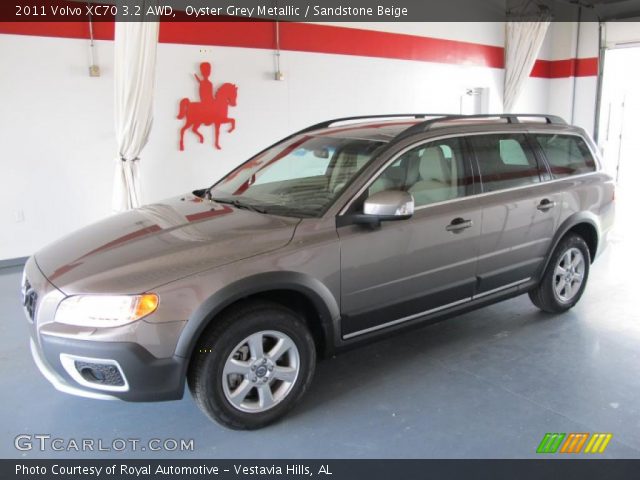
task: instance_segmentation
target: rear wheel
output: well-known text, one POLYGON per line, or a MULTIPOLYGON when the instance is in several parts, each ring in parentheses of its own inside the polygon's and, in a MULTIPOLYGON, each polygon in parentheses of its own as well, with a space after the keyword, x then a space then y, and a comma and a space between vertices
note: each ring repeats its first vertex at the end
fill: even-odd
POLYGON ((536 288, 529 293, 529 297, 536 306, 545 312, 554 313, 559 313, 569 310, 580 300, 586 286, 590 267, 590 255, 588 247, 583 238, 575 234, 569 234, 560 241, 553 254, 541 281, 536 288))
POLYGON ((310 383, 314 372, 316 356, 313 338, 305 324, 295 313, 280 305, 268 302, 256 302, 241 308, 235 308, 226 313, 214 327, 203 334, 194 354, 188 377, 189 387, 199 407, 212 419, 230 428, 237 429, 257 429, 276 421, 291 409, 303 395, 310 383))

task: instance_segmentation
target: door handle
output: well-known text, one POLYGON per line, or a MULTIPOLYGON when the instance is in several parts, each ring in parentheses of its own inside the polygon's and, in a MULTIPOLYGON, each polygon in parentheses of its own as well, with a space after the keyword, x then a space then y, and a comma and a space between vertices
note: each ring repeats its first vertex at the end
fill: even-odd
POLYGON ((450 224, 446 226, 446 230, 455 233, 459 233, 463 230, 469 228, 473 225, 473 221, 464 219, 460 217, 456 217, 458 218, 453 219, 450 224))
POLYGON ((544 212, 549 210, 555 207, 556 206, 556 202, 545 198, 545 199, 541 200, 537 207, 538 210, 544 212))

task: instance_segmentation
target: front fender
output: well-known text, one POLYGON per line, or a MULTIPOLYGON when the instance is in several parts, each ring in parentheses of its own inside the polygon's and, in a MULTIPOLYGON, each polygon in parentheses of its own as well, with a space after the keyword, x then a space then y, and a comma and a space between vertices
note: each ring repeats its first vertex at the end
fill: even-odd
POLYGON ((208 297, 194 312, 188 320, 177 343, 175 355, 181 357, 190 358, 200 336, 211 320, 225 308, 242 298, 272 290, 292 290, 303 294, 312 302, 319 314, 324 335, 327 341, 327 347, 330 351, 335 344, 335 334, 340 331, 337 324, 340 316, 338 303, 329 289, 320 281, 302 273, 285 271, 263 273, 248 277, 228 285, 208 297))

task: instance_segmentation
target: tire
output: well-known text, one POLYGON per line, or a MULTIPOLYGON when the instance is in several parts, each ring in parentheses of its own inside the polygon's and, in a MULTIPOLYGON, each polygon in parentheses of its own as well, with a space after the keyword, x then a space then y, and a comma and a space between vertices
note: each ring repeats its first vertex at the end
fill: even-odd
POLYGON ((570 309, 580 300, 587 283, 591 261, 590 254, 587 244, 581 236, 571 233, 564 237, 557 246, 552 255, 542 278, 536 288, 529 292, 530 299, 538 308, 547 313, 561 313, 570 309), (566 266, 573 265, 576 261, 580 262, 572 268, 574 273, 568 272, 563 277, 562 270, 567 271, 566 266), (581 278, 578 285, 577 280, 581 278))
POLYGON ((188 386, 199 408, 211 419, 229 428, 239 430, 251 430, 261 428, 278 420, 294 407, 306 391, 311 382, 315 369, 316 355, 314 339, 302 319, 294 312, 278 304, 264 301, 257 301, 229 310, 210 328, 203 333, 194 351, 188 374, 188 386), (261 346, 264 353, 260 355, 261 346))

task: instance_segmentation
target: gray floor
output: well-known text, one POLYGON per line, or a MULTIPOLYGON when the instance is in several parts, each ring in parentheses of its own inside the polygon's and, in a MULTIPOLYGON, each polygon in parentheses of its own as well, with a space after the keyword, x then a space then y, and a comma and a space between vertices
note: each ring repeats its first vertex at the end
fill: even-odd
MULTIPOLYGON (((613 432, 613 439, 603 457, 640 458, 640 315, 637 310, 639 257, 629 232, 619 232, 605 255, 596 263, 584 298, 574 310, 562 316, 547 316, 537 311, 525 296, 356 350, 320 363, 315 380, 303 403, 283 422, 258 432, 233 432, 206 421, 187 394, 182 401, 156 404, 133 404, 80 399, 57 392, 39 375, 28 353, 27 332, 18 298, 19 268, 0 270, 0 373, 3 405, 0 411, 0 457, 114 457, 114 453, 86 453, 16 452, 12 439, 20 433, 46 434, 67 439, 96 438, 109 444, 113 439, 194 438, 195 451, 170 456, 211 458, 311 458, 536 457, 535 450, 545 432, 613 432)), ((122 452, 118 458, 141 456, 163 458, 160 453, 122 452)))

